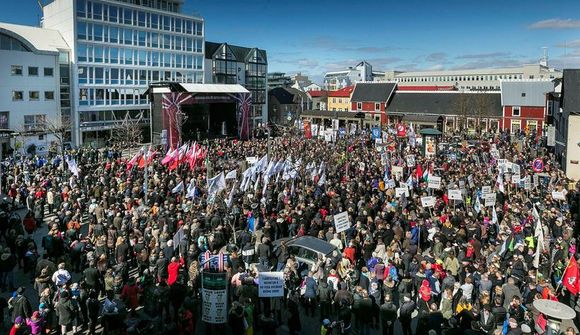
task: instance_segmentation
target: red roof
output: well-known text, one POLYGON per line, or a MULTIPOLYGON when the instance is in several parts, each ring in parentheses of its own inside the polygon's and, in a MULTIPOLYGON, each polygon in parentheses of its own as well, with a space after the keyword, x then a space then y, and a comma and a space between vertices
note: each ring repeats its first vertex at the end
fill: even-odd
POLYGON ((398 85, 397 90, 400 91, 454 91, 458 89, 454 86, 404 86, 398 85))
POLYGON ((312 90, 307 92, 310 96, 314 98, 315 97, 322 97, 325 93, 326 95, 326 91, 322 90, 312 90))
POLYGON ((354 86, 348 86, 344 88, 339 90, 333 91, 329 91, 328 94, 329 97, 350 97, 351 94, 354 88, 354 86))

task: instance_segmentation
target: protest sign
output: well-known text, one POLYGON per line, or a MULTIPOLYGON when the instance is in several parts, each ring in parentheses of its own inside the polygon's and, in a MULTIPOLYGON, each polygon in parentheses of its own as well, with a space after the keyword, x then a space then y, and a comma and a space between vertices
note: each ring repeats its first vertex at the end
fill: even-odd
POLYGON ((434 207, 435 205, 435 197, 431 196, 427 196, 425 197, 421 197, 421 202, 423 207, 434 207))
POLYGON ((415 156, 413 155, 407 155, 406 158, 407 167, 414 167, 415 165, 415 156))
POLYGON ((398 188, 395 188, 395 193, 396 197, 400 197, 404 194, 407 197, 409 197, 409 189, 406 187, 402 187, 398 188))
POLYGON ((487 193, 483 195, 484 202, 484 206, 487 207, 491 207, 495 206, 497 195, 496 193, 487 193))
POLYGON ((566 200, 566 198, 563 192, 552 191, 552 198, 555 200, 566 200))
POLYGON ((277 272, 260 272, 258 277, 259 283, 258 288, 259 298, 270 297, 284 297, 284 275, 282 271, 277 272))
POLYGON ((462 191, 457 189, 453 190, 450 190, 452 189, 448 190, 448 198, 451 200, 463 200, 461 192, 462 191))
POLYGON ((435 176, 429 176, 428 181, 428 188, 436 189, 440 189, 441 187, 441 177, 435 176))
POLYGON ((484 186, 482 188, 482 192, 480 193, 484 194, 487 194, 491 193, 491 186, 484 186))
POLYGON ((340 233, 347 230, 351 227, 351 224, 348 215, 348 213, 349 212, 345 211, 334 215, 334 219, 335 229, 337 233, 340 233))

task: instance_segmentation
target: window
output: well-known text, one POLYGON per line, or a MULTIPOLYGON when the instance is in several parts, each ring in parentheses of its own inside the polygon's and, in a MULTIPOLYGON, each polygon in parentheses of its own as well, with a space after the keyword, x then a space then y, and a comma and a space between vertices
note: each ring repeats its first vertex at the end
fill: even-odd
POLYGON ((44 70, 44 76, 52 77, 54 74, 54 70, 53 68, 49 68, 45 67, 44 70))
POLYGON ((538 125, 538 121, 534 120, 529 120, 526 122, 527 126, 528 127, 526 127, 529 133, 529 134, 533 134, 537 133, 538 125))
POLYGON ((375 111, 380 111, 381 105, 380 103, 375 103, 375 111))
POLYGON ((552 105, 550 102, 547 107, 547 115, 551 116, 552 114, 552 105))
POLYGON ((29 91, 29 100, 34 101, 40 100, 39 99, 39 92, 37 91, 29 91))
POLYGON ((22 101, 23 99, 23 91, 13 91, 12 94, 12 100, 15 101, 22 101))
POLYGON ((9 112, 0 112, 0 129, 9 129, 9 112))
POLYGON ((515 132, 520 130, 521 128, 521 120, 511 120, 511 133, 515 133, 515 132))
POLYGON ((31 76, 38 76, 38 67, 28 67, 28 75, 31 76))
POLYGON ((357 110, 360 110, 358 111, 362 110, 362 104, 363 103, 359 102, 357 104, 357 110))
POLYGON ((526 93, 524 92, 522 92, 521 95, 521 97, 526 97, 526 93))
POLYGON ((512 109, 512 116, 520 116, 520 107, 518 106, 514 106, 512 109))
POLYGON ((24 126, 25 130, 33 130, 42 127, 45 122, 46 118, 46 115, 42 114, 39 114, 35 115, 24 115, 24 126))
POLYGON ((23 67, 19 65, 12 65, 11 68, 11 74, 14 76, 19 75, 17 76, 22 76, 23 74, 23 67))
POLYGON ((44 94, 44 99, 47 100, 54 100, 54 91, 45 91, 44 94))
POLYGON ((86 40, 87 38, 87 24, 84 22, 78 22, 77 27, 77 38, 80 40, 86 40))

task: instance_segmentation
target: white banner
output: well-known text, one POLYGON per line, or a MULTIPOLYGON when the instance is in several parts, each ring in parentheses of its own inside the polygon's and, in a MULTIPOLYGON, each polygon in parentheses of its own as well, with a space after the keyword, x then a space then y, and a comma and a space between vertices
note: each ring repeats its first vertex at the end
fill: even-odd
POLYGON ((562 192, 552 191, 552 198, 555 200, 566 200, 565 194, 562 192))
POLYGON ((409 195, 409 191, 407 187, 401 187, 399 188, 395 188, 395 193, 396 197, 400 198, 403 193, 408 199, 409 195))
POLYGON ((483 195, 484 202, 484 206, 487 207, 491 207, 495 206, 497 195, 496 193, 487 193, 483 195))
POLYGON ((421 197, 422 208, 423 207, 434 207, 436 202, 435 197, 431 196, 427 196, 425 197, 421 197))
POLYGON ((556 140, 555 142, 555 137, 556 133, 555 130, 555 126, 548 126, 547 131, 547 146, 555 146, 556 140))
POLYGON ((409 167, 410 168, 415 166, 415 156, 413 155, 407 155, 406 158, 407 167, 409 167))
POLYGON ((428 188, 436 189, 440 189, 441 187, 441 177, 430 175, 428 178, 428 188))
POLYGON ((347 230, 351 227, 351 224, 349 220, 348 213, 347 211, 344 211, 333 216, 335 227, 335 232, 340 233, 347 230))
POLYGON ((448 196, 449 200, 463 200, 461 192, 461 190, 448 190, 448 196))
POLYGON ((403 176, 403 167, 399 166, 392 166, 391 173, 393 178, 397 180, 401 179, 403 176))
POLYGON ((250 156, 252 157, 246 157, 246 162, 250 165, 252 165, 259 160, 258 159, 257 157, 250 156))
POLYGON ((260 298, 267 297, 284 297, 284 275, 282 271, 279 272, 260 272, 258 277, 259 281, 258 293, 260 298))
POLYGON ((202 321, 205 322, 215 324, 220 324, 227 323, 228 310, 227 301, 227 279, 225 273, 202 273, 202 321))

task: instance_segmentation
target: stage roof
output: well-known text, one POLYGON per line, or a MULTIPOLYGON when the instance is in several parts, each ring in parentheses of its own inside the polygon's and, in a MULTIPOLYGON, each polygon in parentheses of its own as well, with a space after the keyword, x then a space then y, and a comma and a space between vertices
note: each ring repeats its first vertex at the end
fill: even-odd
POLYGON ((237 84, 203 84, 181 83, 168 83, 167 86, 156 85, 151 87, 147 90, 146 94, 152 90, 153 93, 169 93, 173 91, 177 92, 200 93, 228 94, 237 93, 251 93, 241 85, 237 84), (173 86, 174 90, 171 90, 173 86))

